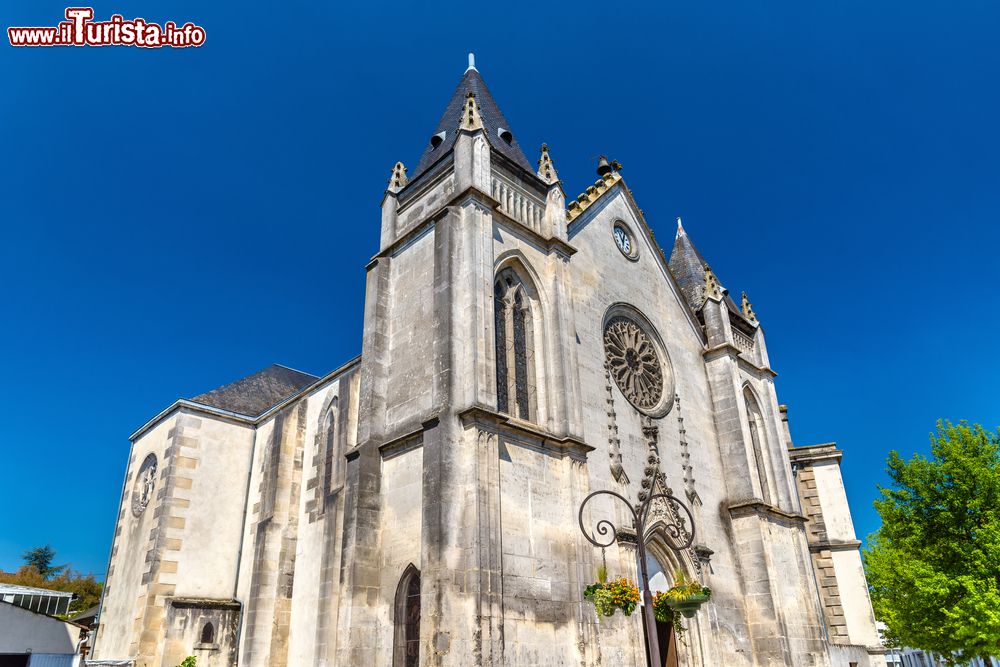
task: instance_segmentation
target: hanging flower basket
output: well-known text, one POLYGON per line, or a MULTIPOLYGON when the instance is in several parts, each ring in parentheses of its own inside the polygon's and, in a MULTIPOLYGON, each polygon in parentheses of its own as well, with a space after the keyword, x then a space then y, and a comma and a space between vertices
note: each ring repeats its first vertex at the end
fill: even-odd
POLYGON ((706 587, 702 589, 708 592, 690 596, 683 601, 674 603, 672 606, 687 618, 693 618, 702 605, 710 598, 710 590, 706 587))
POLYGON ((604 616, 611 617, 619 608, 625 616, 630 616, 635 610, 640 600, 640 595, 637 585, 626 577, 621 577, 608 581, 605 568, 601 567, 598 571, 598 581, 586 588, 583 593, 584 598, 593 603, 599 617, 604 616))
POLYGON ((708 587, 702 586, 700 582, 687 578, 683 572, 676 572, 675 577, 676 584, 668 590, 657 593, 653 600, 654 613, 657 619, 662 622, 673 622, 675 626, 679 625, 679 617, 693 618, 702 605, 711 598, 711 591, 708 587))

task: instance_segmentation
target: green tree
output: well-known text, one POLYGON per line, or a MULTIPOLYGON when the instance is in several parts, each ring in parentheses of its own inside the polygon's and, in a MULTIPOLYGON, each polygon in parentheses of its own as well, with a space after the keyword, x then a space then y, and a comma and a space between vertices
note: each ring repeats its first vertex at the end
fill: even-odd
POLYGON ((67 568, 57 576, 48 579, 42 576, 34 567, 25 565, 14 572, 6 572, 0 571, 0 583, 4 583, 59 591, 72 592, 75 596, 69 606, 69 612, 65 617, 70 619, 77 614, 99 603, 103 585, 91 574, 85 575, 67 568))
POLYGON ((23 555, 23 559, 27 566, 34 568, 45 580, 58 575, 67 568, 65 566, 54 566, 52 565, 56 552, 50 545, 47 545, 27 550, 23 555))
POLYGON ((68 565, 52 566, 56 551, 47 545, 26 551, 23 557, 26 564, 14 572, 0 571, 0 583, 4 583, 73 593, 74 597, 69 606, 69 612, 64 618, 71 618, 97 604, 100 600, 103 584, 96 579, 93 574, 84 575, 71 569, 68 565))
POLYGON ((887 624, 889 641, 937 653, 947 660, 957 652, 968 658, 1000 655, 1000 433, 988 433, 980 425, 938 423, 937 433, 931 437, 931 458, 916 455, 906 462, 893 450, 888 457, 888 473, 892 481, 891 488, 880 488, 882 497, 874 503, 882 519, 882 526, 869 540, 864 555, 876 616, 887 624))

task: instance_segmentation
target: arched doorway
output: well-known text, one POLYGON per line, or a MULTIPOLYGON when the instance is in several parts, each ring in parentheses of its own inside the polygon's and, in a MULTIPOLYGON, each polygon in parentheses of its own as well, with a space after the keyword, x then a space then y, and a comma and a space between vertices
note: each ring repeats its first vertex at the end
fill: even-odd
MULTIPOLYGON (((657 521, 647 530, 645 538, 646 566, 651 592, 654 596, 658 592, 667 590, 675 584, 675 573, 680 572, 688 579, 701 580, 700 574, 685 552, 674 551, 669 545, 677 542, 676 538, 671 539, 668 527, 662 521, 657 521)), ((664 667, 704 667, 713 663, 706 660, 697 614, 696 618, 682 618, 682 628, 673 627, 671 623, 657 623, 657 639, 660 643, 660 651, 664 667)))
MULTIPOLYGON (((664 662, 663 667, 679 667, 677 639, 675 629, 671 623, 656 621, 656 640, 659 646, 659 653, 664 662)), ((659 592, 669 589, 673 584, 673 574, 674 568, 669 565, 664 566, 656 556, 647 551, 646 556, 646 562, 650 591, 654 595, 659 592)), ((644 637, 646 641, 647 664, 649 660, 649 643, 650 639, 647 635, 645 623, 643 626, 644 637)))

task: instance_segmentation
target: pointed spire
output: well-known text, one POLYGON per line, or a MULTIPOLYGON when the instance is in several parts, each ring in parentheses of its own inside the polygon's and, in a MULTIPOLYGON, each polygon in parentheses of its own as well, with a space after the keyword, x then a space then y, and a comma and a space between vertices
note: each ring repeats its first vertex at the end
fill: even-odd
POLYGON ((402 162, 397 162, 393 168, 388 183, 388 190, 391 192, 397 192, 407 185, 408 179, 406 175, 407 170, 402 162))
POLYGON ((541 147, 541 156, 538 162, 539 168, 537 174, 543 181, 550 185, 556 183, 559 179, 555 168, 549 153, 548 145, 543 143, 541 147))
POLYGON ((479 112, 479 107, 476 101, 474 92, 471 91, 467 93, 462 116, 460 122, 460 129, 465 130, 472 130, 483 129, 483 124, 479 112))
POLYGON ((475 94, 476 110, 484 131, 484 135, 492 149, 513 162, 529 173, 534 174, 534 169, 524 154, 518 142, 518 137, 496 103, 478 70, 473 67, 466 70, 443 113, 433 134, 433 141, 430 136, 419 162, 410 175, 411 180, 417 179, 433 165, 450 153, 458 134, 458 127, 464 127, 466 115, 467 95, 470 91, 475 94))
POLYGON ((466 72, 471 70, 478 71, 475 65, 475 55, 471 51, 468 55, 468 66, 466 72))
POLYGON ((723 290, 717 278, 708 265, 704 265, 705 277, 703 296, 703 301, 710 299, 721 300, 723 296, 723 290))
POLYGON ((751 323, 757 323, 757 318, 745 290, 742 294, 741 310, 744 317, 751 323))
POLYGON ((694 311, 698 311, 704 302, 705 273, 707 263, 695 246, 678 217, 678 226, 673 247, 669 259, 669 266, 688 303, 694 311))

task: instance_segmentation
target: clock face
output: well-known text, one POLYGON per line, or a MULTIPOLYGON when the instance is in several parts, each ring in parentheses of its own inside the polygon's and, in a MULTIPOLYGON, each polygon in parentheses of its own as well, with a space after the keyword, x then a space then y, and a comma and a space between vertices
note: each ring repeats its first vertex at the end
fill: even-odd
POLYGON ((630 258, 634 255, 633 250, 633 245, 632 240, 628 232, 623 227, 615 225, 614 230, 614 236, 617 246, 623 254, 630 258))

